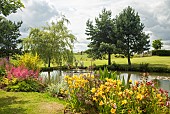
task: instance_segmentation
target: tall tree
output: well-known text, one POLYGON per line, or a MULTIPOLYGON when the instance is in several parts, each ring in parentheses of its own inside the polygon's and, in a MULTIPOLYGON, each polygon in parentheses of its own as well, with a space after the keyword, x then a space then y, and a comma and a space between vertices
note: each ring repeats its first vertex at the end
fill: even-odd
POLYGON ((103 55, 107 54, 108 56, 108 65, 112 64, 111 63, 111 53, 112 55, 115 51, 115 42, 116 44, 115 35, 115 25, 113 19, 111 17, 111 11, 107 11, 106 9, 103 9, 101 15, 100 13, 98 18, 95 18, 95 23, 93 26, 93 21, 88 20, 86 24, 87 26, 86 31, 86 35, 90 36, 89 37, 88 40, 91 40, 90 44, 87 46, 90 48, 91 56, 92 57, 95 59, 101 59, 103 55))
POLYGON ((18 44, 22 42, 21 41, 19 38, 20 34, 21 36, 19 29, 21 26, 22 22, 18 22, 16 23, 6 19, 4 17, 0 16, 0 56, 3 57, 8 57, 9 59, 9 56, 13 56, 12 55, 21 53, 21 46, 20 48, 18 44))
POLYGON ((161 49, 163 46, 163 42, 161 42, 161 39, 157 39, 159 40, 154 40, 152 43, 152 47, 156 50, 161 49))
POLYGON ((131 63, 130 58, 132 54, 137 53, 141 53, 146 50, 149 50, 149 44, 150 40, 149 39, 149 35, 147 35, 143 32, 144 26, 140 21, 140 16, 138 15, 139 14, 134 12, 136 11, 129 6, 121 12, 117 17, 116 15, 116 21, 115 19, 117 32, 118 42, 118 46, 121 50, 120 52, 125 55, 128 59, 128 64, 131 65, 131 63))
POLYGON ((23 3, 19 0, 0 0, 0 14, 4 14, 2 15, 7 16, 12 13, 16 13, 17 9, 21 8, 25 8, 24 7, 23 3))
POLYGON ((30 41, 31 46, 31 51, 34 53, 38 53, 43 60, 47 63, 48 63, 48 67, 50 67, 50 63, 53 61, 59 65, 61 66, 64 61, 70 60, 69 55, 74 54, 72 53, 73 45, 73 44, 75 40, 75 36, 72 34, 70 32, 64 23, 69 22, 64 16, 63 18, 55 23, 55 22, 50 23, 52 24, 47 24, 47 26, 43 27, 41 28, 43 29, 33 28, 32 27, 29 37, 31 39, 26 41, 30 41))

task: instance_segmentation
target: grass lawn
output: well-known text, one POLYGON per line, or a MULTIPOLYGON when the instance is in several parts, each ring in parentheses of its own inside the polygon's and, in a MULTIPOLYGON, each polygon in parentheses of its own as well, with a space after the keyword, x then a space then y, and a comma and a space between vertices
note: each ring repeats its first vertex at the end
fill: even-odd
POLYGON ((27 92, 6 92, 0 89, 0 114, 63 114, 64 106, 65 102, 56 98, 53 98, 49 96, 49 95, 45 93, 27 92))
MULTIPOLYGON (((131 58, 132 65, 133 64, 148 63, 149 63, 150 66, 163 67, 169 67, 170 69, 170 56, 153 56, 149 57, 145 57, 131 58)), ((87 57, 87 54, 79 55, 81 54, 75 54, 75 58, 80 61, 83 61, 85 66, 90 66, 91 64, 91 60, 93 59, 87 57)), ((118 64, 127 64, 127 58, 116 58, 112 56, 112 60, 110 61, 115 62, 118 64)), ((96 61, 92 61, 92 64, 101 65, 107 64, 107 60, 94 60, 96 61)))

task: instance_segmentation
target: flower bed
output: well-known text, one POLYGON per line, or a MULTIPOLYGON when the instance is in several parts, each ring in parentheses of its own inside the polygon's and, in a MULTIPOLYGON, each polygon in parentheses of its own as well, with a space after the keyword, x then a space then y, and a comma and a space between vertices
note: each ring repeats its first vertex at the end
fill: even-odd
POLYGON ((163 89, 157 89, 154 85, 156 84, 155 83, 151 81, 150 82, 140 81, 142 82, 136 81, 133 85, 131 80, 129 80, 129 84, 127 85, 126 86, 123 80, 106 78, 102 80, 95 76, 88 74, 86 75, 74 76, 72 77, 66 76, 65 79, 68 85, 69 91, 69 97, 68 104, 67 108, 71 110, 74 114, 76 112, 95 114, 100 113, 104 114, 117 113, 117 114, 122 113, 138 114, 142 113, 153 114, 151 113, 158 114, 164 114, 169 113, 170 108, 170 104, 168 100, 168 96, 167 91, 161 90, 163 89))

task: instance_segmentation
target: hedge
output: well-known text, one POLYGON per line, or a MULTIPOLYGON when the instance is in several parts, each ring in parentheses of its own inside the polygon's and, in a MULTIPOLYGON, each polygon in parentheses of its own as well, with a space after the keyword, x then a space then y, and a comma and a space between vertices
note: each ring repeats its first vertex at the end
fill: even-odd
POLYGON ((163 56, 170 56, 170 50, 152 50, 152 55, 163 56))

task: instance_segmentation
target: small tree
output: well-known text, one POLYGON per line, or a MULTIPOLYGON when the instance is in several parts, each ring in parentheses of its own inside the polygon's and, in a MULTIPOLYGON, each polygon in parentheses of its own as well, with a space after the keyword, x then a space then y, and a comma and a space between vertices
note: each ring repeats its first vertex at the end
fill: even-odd
POLYGON ((8 59, 10 55, 11 56, 15 54, 20 54, 21 52, 21 48, 18 44, 22 43, 21 42, 21 40, 19 38, 20 34, 21 36, 19 29, 21 26, 22 22, 18 22, 16 23, 6 19, 4 17, 0 16, 0 57, 8 57, 8 59))
MULTIPOLYGON (((40 57, 42 59, 46 62, 44 63, 48 63, 48 67, 50 67, 50 64, 52 61, 56 63, 61 66, 63 62, 67 61, 71 62, 70 61, 73 57, 72 58, 73 51, 72 53, 73 45, 73 44, 75 40, 75 36, 72 34, 70 32, 66 26, 65 27, 65 22, 69 22, 68 21, 64 16, 63 18, 55 23, 55 22, 50 23, 52 24, 47 24, 47 26, 42 27, 42 29, 35 28, 31 29, 30 36, 29 34, 29 39, 25 40, 31 42, 29 47, 27 44, 27 48, 30 48, 31 50, 34 54, 37 53, 40 57)), ((26 43, 29 44, 28 42, 26 43)))
POLYGON ((125 55, 128 59, 128 64, 131 65, 131 63, 130 58, 133 53, 140 53, 146 50, 149 50, 149 44, 150 40, 149 39, 149 35, 147 35, 143 32, 144 26, 140 21, 140 18, 137 12, 136 14, 135 12, 136 11, 129 6, 125 9, 116 17, 116 25, 118 41, 117 40, 118 44, 117 46, 122 50, 118 52, 121 53, 125 55))
POLYGON ((160 42, 163 40, 159 39, 158 40, 154 40, 152 43, 152 47, 156 50, 161 49, 163 46, 163 42, 160 42))
POLYGON ((90 54, 93 59, 102 59, 102 56, 107 54, 108 56, 108 65, 112 64, 111 63, 111 54, 115 53, 115 46, 116 42, 115 35, 115 25, 114 21, 111 17, 111 11, 107 11, 106 9, 103 9, 101 15, 100 13, 98 18, 95 18, 95 24, 93 24, 93 22, 89 20, 88 20, 86 24, 87 26, 86 30, 86 34, 89 36, 88 40, 91 40, 90 44, 88 46, 90 49, 90 54))

